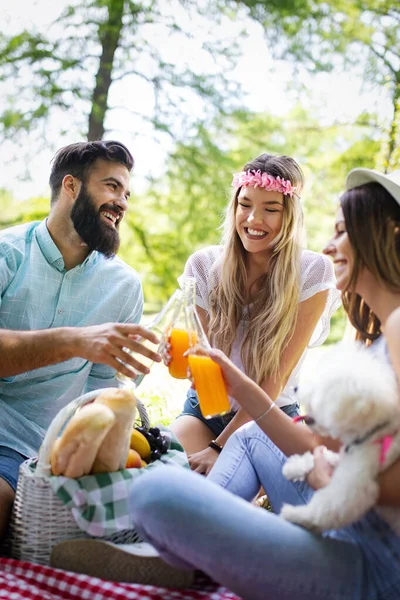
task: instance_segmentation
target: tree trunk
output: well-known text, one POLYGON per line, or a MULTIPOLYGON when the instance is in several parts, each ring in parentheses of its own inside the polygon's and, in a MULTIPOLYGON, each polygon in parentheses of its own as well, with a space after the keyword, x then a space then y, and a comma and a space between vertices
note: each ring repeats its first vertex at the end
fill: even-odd
POLYGON ((400 77, 398 78, 396 77, 395 83, 395 87, 393 95, 393 115, 390 128, 388 142, 388 146, 387 153, 385 158, 384 167, 385 173, 390 169, 394 151, 397 147, 399 131, 400 113, 400 77))
POLYGON ((123 23, 122 21, 123 17, 125 0, 108 0, 108 18, 106 22, 100 25, 98 33, 102 48, 101 56, 98 70, 96 76, 95 86, 92 97, 92 105, 89 120, 88 134, 87 137, 89 141, 102 139, 105 130, 104 125, 105 118, 108 107, 108 94, 112 79, 112 72, 114 56, 119 44, 120 36, 123 23))

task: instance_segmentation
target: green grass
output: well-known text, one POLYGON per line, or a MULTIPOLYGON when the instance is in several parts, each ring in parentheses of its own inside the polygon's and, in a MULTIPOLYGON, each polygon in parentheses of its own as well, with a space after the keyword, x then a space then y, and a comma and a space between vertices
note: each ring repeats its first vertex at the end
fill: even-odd
POLYGON ((156 424, 169 425, 176 417, 179 413, 181 411, 177 409, 172 409, 168 405, 165 394, 153 392, 145 394, 143 399, 145 403, 151 424, 156 424))
POLYGON ((152 424, 158 424, 169 425, 181 411, 186 397, 186 392, 190 385, 189 380, 177 380, 170 376, 167 368, 162 364, 153 364, 150 374, 145 377, 142 383, 137 390, 136 394, 143 402, 148 412, 152 424))

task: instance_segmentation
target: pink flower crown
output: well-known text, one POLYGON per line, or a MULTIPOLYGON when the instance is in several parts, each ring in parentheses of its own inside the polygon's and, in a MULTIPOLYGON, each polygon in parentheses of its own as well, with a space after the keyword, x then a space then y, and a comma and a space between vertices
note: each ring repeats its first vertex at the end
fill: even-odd
POLYGON ((254 172, 248 171, 243 171, 239 173, 235 173, 233 176, 232 187, 238 188, 243 186, 260 187, 268 191, 276 191, 292 197, 293 193, 297 193, 297 187, 292 185, 292 183, 288 180, 283 179, 279 177, 275 177, 259 170, 254 172))

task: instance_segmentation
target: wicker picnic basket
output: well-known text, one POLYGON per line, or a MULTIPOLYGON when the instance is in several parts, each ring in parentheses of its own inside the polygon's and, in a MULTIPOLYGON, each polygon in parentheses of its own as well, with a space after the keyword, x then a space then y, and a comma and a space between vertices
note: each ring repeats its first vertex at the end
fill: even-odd
MULTIPOLYGON (((55 494, 49 482, 49 477, 51 473, 50 462, 50 455, 53 444, 62 428, 78 408, 92 401, 104 390, 101 389, 88 393, 74 400, 61 410, 52 422, 46 434, 37 459, 29 459, 21 464, 14 505, 8 534, 1 550, 2 554, 17 559, 43 564, 49 564, 51 551, 54 545, 63 540, 90 536, 78 527, 70 511, 55 494)), ((102 538, 117 543, 134 543, 141 540, 136 530, 130 529, 102 538)), ((147 412, 143 404, 138 399, 137 406, 141 424, 146 427, 150 426, 147 412)))

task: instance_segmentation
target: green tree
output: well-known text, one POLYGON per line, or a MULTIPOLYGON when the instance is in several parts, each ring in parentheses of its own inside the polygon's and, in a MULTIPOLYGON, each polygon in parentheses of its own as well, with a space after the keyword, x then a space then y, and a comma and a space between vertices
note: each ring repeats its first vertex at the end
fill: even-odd
MULTIPOLYGON (((220 242, 223 212, 232 193, 231 182, 233 173, 241 169, 246 162, 261 153, 288 154, 297 159, 305 172, 306 182, 303 198, 307 236, 307 247, 320 252, 332 232, 332 221, 347 172, 355 166, 376 167, 381 146, 381 132, 372 126, 375 118, 362 119, 353 126, 322 126, 317 108, 297 106, 283 118, 269 114, 258 114, 241 111, 218 117, 207 128, 200 124, 187 142, 177 142, 168 162, 167 173, 150 182, 149 187, 140 194, 133 194, 130 200, 130 208, 121 226, 121 257, 134 267, 142 275, 147 302, 156 305, 164 301, 177 285, 176 279, 182 272, 186 259, 195 249, 220 242)), ((17 204, 11 203, 0 219, 0 228, 26 221, 44 218, 49 209, 49 200, 40 198, 17 204)))
POLYGON ((317 110, 296 107, 284 118, 268 114, 256 114, 240 111, 217 118, 207 129, 201 125, 194 133, 191 140, 177 144, 168 162, 169 167, 166 175, 152 182, 146 194, 146 202, 140 201, 140 213, 134 215, 135 226, 140 230, 148 250, 138 261, 145 260, 148 271, 144 279, 149 297, 156 298, 171 292, 188 256, 195 250, 206 245, 219 243, 224 210, 232 191, 230 185, 233 172, 240 170, 248 160, 263 152, 291 155, 297 159, 304 169, 307 182, 303 198, 307 232, 307 246, 320 252, 331 233, 332 221, 339 196, 343 190, 346 173, 355 166, 376 167, 381 145, 381 132, 365 124, 365 119, 351 127, 321 126, 317 110))
POLYGON ((32 221, 39 221, 44 219, 49 213, 50 201, 48 198, 41 197, 31 198, 25 201, 16 201, 10 192, 0 189, 0 209, 1 213, 0 220, 0 230, 8 227, 12 227, 19 224, 32 221))
POLYGON ((383 160, 384 170, 398 168, 400 163, 400 4, 398 0, 286 0, 282 2, 275 0, 234 0, 239 4, 247 6, 250 15, 264 25, 271 49, 278 58, 292 58, 298 64, 303 64, 311 71, 331 71, 337 67, 357 69, 363 67, 365 79, 375 85, 387 88, 392 104, 392 112, 383 160))
POLYGON ((149 123, 157 131, 170 133, 178 138, 195 123, 231 105, 236 95, 237 85, 225 76, 235 62, 236 46, 232 39, 205 40, 198 52, 206 63, 206 74, 200 67, 201 62, 189 64, 186 55, 190 43, 196 43, 196 38, 185 29, 195 14, 209 26, 222 18, 222 10, 210 3, 203 16, 194 0, 173 0, 170 4, 159 0, 82 0, 70 4, 46 32, 35 30, 24 30, 15 35, 0 34, 0 81, 8 83, 8 95, 5 109, 0 113, 0 133, 9 137, 25 132, 38 131, 46 139, 47 128, 56 126, 64 131, 76 127, 90 140, 101 139, 106 135, 111 111, 125 110, 149 123), (123 98, 122 107, 111 97, 112 87, 122 80, 133 85, 134 95, 123 98), (180 59, 175 65, 169 58, 168 45, 173 41, 182 48, 180 59), (143 109, 136 107, 144 88, 153 100, 143 109))

